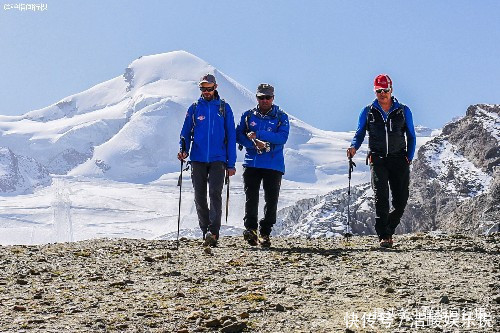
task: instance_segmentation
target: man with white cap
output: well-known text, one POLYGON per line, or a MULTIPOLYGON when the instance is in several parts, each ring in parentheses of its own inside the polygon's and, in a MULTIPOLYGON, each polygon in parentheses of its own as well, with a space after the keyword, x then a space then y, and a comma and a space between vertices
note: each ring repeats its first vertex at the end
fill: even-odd
POLYGON ((347 151, 347 156, 353 158, 363 141, 367 131, 369 135, 369 149, 367 160, 370 164, 372 186, 375 196, 375 207, 376 211, 375 226, 381 247, 393 247, 393 236, 403 214, 409 195, 410 165, 415 153, 416 139, 412 114, 409 108, 392 96, 393 87, 391 78, 386 74, 379 74, 374 81, 374 90, 376 98, 373 102, 362 110, 359 117, 358 126, 350 147, 347 151), (392 202, 393 210, 389 213, 389 187, 392 193, 392 202))
POLYGON ((222 209, 222 192, 225 176, 233 176, 236 171, 235 167, 236 157, 236 139, 234 117, 230 105, 219 97, 215 76, 211 74, 206 74, 199 80, 199 88, 201 92, 200 98, 188 108, 180 136, 180 151, 176 157, 180 160, 186 159, 191 151, 190 159, 191 163, 191 174, 195 195, 195 203, 200 227, 203 233, 204 245, 213 247, 217 245, 221 223, 222 209), (207 182, 209 187, 210 209, 207 202, 207 182))

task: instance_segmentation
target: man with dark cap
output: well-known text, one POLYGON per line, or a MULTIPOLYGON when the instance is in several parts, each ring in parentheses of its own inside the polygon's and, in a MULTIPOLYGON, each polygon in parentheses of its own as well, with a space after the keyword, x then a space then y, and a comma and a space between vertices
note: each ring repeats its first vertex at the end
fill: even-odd
POLYGON ((259 228, 261 247, 270 247, 271 243, 270 238, 272 227, 275 224, 278 200, 282 176, 285 172, 284 155, 283 150, 289 134, 289 123, 287 114, 281 110, 278 106, 273 104, 274 98, 274 87, 264 83, 258 86, 256 95, 258 105, 254 108, 243 113, 241 120, 236 129, 237 141, 240 145, 240 149, 247 148, 243 165, 245 169, 243 175, 245 193, 246 197, 244 223, 245 227, 244 238, 250 245, 256 246, 259 240, 257 229, 259 228), (258 223, 258 215, 259 193, 261 182, 263 187, 265 204, 264 209, 264 216, 258 223))
POLYGON ((363 109, 359 117, 358 126, 350 147, 347 151, 347 156, 353 158, 363 141, 367 131, 369 135, 369 149, 367 160, 370 164, 372 186, 375 196, 375 207, 376 211, 375 228, 378 235, 381 247, 393 247, 393 236, 403 214, 409 195, 410 165, 415 153, 416 139, 411 110, 407 106, 400 103, 392 94, 393 90, 392 81, 387 74, 379 74, 374 81, 374 89, 376 97, 372 104, 363 109), (392 205, 394 209, 389 214, 389 187, 392 193, 392 205))
POLYGON ((194 198, 200 227, 203 233, 204 245, 213 247, 217 245, 221 223, 222 209, 222 192, 225 175, 233 176, 235 172, 236 152, 235 129, 234 116, 229 104, 219 97, 215 76, 211 74, 206 74, 199 80, 199 88, 202 96, 188 108, 180 136, 180 151, 177 156, 180 161, 187 158, 191 149, 190 161, 191 165, 191 175, 195 194, 194 198), (210 210, 207 201, 207 182, 209 187, 210 205, 210 210))

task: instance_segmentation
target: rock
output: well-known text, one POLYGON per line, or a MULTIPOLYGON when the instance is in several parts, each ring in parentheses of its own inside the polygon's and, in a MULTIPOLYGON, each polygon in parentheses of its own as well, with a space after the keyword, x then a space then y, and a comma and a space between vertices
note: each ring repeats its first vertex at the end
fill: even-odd
POLYGON ((221 332, 228 333, 237 333, 243 331, 246 327, 247 329, 247 323, 245 322, 236 322, 238 323, 233 323, 228 326, 223 327, 221 331, 221 332))
POLYGON ((450 301, 448 296, 444 295, 446 296, 442 296, 439 302, 441 304, 449 304, 450 301))
POLYGON ((204 247, 204 253, 210 255, 214 254, 212 252, 212 248, 210 247, 204 247))
POLYGON ((494 302, 497 302, 495 303, 500 304, 500 295, 497 295, 493 297, 494 302))
POLYGON ((24 312, 28 309, 24 306, 18 305, 15 305, 13 308, 14 311, 24 312))
POLYGON ((387 287, 385 290, 386 293, 394 293, 395 291, 395 289, 391 287, 387 287))
POLYGON ((278 303, 275 307, 276 311, 283 312, 285 311, 285 307, 282 305, 278 303))
POLYGON ((210 327, 214 328, 215 327, 219 327, 221 326, 221 322, 216 318, 212 319, 210 319, 206 321, 203 323, 205 327, 210 327))
POLYGON ((28 283, 28 281, 23 279, 17 279, 16 282, 17 284, 22 285, 27 285, 28 283))
POLYGON ((153 262, 157 261, 153 258, 149 256, 145 256, 147 257, 144 257, 144 260, 147 262, 153 262))
POLYGON ((202 318, 204 316, 204 312, 202 311, 194 311, 190 313, 187 317, 187 319, 194 320, 199 319, 197 318, 202 318))
POLYGON ((244 311, 246 312, 241 312, 238 316, 242 319, 246 319, 250 317, 248 316, 250 316, 248 312, 244 311))

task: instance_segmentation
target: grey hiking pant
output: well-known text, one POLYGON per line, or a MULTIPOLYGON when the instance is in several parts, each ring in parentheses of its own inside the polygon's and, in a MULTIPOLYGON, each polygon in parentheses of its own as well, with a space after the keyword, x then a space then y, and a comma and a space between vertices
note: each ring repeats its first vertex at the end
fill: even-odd
POLYGON ((221 224, 222 208, 222 193, 226 169, 225 163, 218 161, 210 163, 191 161, 191 176, 195 194, 194 198, 200 227, 204 235, 208 230, 218 238, 221 224), (207 202, 207 183, 209 188, 210 209, 207 202))

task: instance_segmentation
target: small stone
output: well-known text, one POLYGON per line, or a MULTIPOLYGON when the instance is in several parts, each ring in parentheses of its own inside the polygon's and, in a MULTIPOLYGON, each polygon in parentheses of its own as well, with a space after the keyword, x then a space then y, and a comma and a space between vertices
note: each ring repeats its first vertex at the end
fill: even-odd
POLYGON ((17 284, 22 285, 27 285, 28 283, 28 281, 23 279, 17 279, 16 282, 17 284))
POLYGON ((221 331, 221 332, 226 333, 237 333, 243 331, 246 327, 247 329, 247 323, 245 322, 238 322, 236 323, 232 323, 231 325, 223 327, 221 331))
POLYGON ((204 253, 207 254, 211 255, 212 253, 212 248, 210 247, 204 247, 204 253))
POLYGON ((238 315, 241 319, 246 319, 250 317, 248 316, 250 316, 248 312, 243 312, 238 315))
POLYGON ((188 316, 187 319, 194 320, 198 318, 203 317, 204 313, 201 311, 195 311, 191 312, 188 316))
POLYGON ((275 306, 276 311, 283 312, 285 311, 285 307, 282 305, 278 303, 277 305, 276 303, 276 308, 275 306))
POLYGON ((181 329, 176 332, 178 333, 189 333, 189 330, 184 328, 185 329, 181 329))
POLYGON ((185 296, 185 295, 182 291, 178 291, 175 295, 175 297, 180 298, 186 297, 185 296))
POLYGON ((444 295, 446 296, 442 296, 439 302, 441 304, 449 304, 450 301, 448 296, 444 295))
POLYGON ((385 289, 385 292, 388 293, 394 293, 395 292, 394 288, 390 287, 389 287, 385 289))
POLYGON ((210 319, 204 322, 204 326, 207 327, 219 327, 221 326, 221 322, 216 318, 212 319, 210 319))
POLYGON ((147 262, 155 262, 155 259, 149 256, 145 256, 147 257, 144 257, 144 260, 147 262))
POLYGON ((26 311, 26 307, 18 305, 15 305, 13 308, 14 311, 17 311, 22 312, 26 311))

